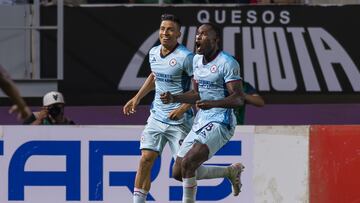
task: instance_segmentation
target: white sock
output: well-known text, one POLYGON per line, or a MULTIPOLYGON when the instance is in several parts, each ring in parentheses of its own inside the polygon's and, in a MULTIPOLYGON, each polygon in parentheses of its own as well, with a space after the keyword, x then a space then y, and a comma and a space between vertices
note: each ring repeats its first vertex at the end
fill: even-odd
POLYGON ((196 171, 196 178, 197 180, 206 179, 220 178, 224 178, 228 176, 228 167, 226 166, 213 166, 205 165, 207 166, 201 165, 200 166, 196 171))
POLYGON ((145 203, 148 192, 149 191, 142 190, 144 189, 134 188, 133 199, 133 203, 145 203))
POLYGON ((197 184, 196 177, 191 177, 193 178, 183 178, 183 192, 182 203, 195 203, 196 194, 197 190, 197 184))

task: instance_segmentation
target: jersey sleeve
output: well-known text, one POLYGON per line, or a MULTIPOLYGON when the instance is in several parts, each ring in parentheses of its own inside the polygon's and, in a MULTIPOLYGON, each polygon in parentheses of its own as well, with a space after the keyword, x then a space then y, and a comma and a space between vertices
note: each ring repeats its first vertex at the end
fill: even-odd
POLYGON ((194 54, 191 53, 187 55, 184 61, 183 68, 183 69, 188 75, 189 76, 193 76, 193 60, 194 54))
POLYGON ((240 75, 240 67, 238 63, 234 60, 231 60, 224 64, 223 74, 224 72, 224 79, 225 83, 233 81, 240 80, 242 79, 240 75))
POLYGON ((33 112, 31 115, 31 116, 24 120, 23 123, 25 125, 29 125, 33 123, 36 119, 35 115, 34 114, 33 112))
POLYGON ((155 54, 156 48, 158 47, 152 47, 149 52, 148 54, 149 54, 148 60, 149 64, 151 64, 151 60, 152 61, 155 54))

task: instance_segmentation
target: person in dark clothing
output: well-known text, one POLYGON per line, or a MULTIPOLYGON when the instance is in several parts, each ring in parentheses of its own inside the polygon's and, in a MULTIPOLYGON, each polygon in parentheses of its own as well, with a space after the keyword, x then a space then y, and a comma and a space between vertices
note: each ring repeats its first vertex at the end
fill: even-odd
POLYGON ((64 113, 65 103, 63 95, 60 92, 52 91, 48 93, 43 97, 43 106, 39 112, 33 112, 31 116, 23 122, 25 123, 23 124, 38 125, 74 125, 75 123, 71 120, 66 117, 65 117, 64 113))

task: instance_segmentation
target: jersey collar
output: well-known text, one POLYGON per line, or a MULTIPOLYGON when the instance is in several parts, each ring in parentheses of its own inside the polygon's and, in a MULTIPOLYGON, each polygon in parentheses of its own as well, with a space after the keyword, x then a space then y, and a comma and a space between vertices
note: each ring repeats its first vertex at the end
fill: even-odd
POLYGON ((160 57, 163 58, 167 57, 169 55, 176 50, 176 49, 179 45, 179 43, 177 43, 175 47, 168 53, 166 55, 162 55, 161 51, 161 47, 160 50, 160 57))

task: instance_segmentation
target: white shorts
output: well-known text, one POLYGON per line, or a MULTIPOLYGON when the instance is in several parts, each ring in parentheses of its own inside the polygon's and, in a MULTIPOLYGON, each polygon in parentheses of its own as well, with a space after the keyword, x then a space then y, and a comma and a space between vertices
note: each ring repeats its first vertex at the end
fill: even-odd
POLYGON ((167 142, 168 142, 174 158, 175 159, 178 151, 184 139, 191 129, 191 125, 187 123, 176 125, 172 125, 161 122, 151 117, 150 117, 146 126, 142 134, 140 142, 140 149, 147 149, 158 152, 160 156, 167 142))
POLYGON ((229 141, 234 134, 235 128, 236 127, 229 128, 225 125, 218 123, 214 122, 210 122, 205 126, 197 131, 196 132, 192 130, 190 132, 186 137, 182 144, 178 153, 179 158, 180 157, 184 157, 186 154, 192 147, 195 142, 198 142, 202 144, 206 144, 208 146, 209 150, 209 154, 208 159, 209 159, 222 147, 229 141))

